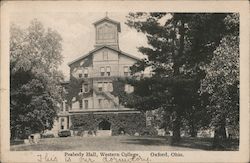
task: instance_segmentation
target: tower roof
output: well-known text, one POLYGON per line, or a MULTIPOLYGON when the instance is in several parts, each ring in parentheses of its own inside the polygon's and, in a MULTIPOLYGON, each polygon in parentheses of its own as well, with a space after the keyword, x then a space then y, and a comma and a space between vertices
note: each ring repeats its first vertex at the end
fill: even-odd
POLYGON ((94 25, 95 26, 105 21, 112 23, 116 25, 117 25, 118 29, 118 32, 121 32, 121 29, 120 22, 115 21, 111 19, 106 16, 106 17, 103 18, 93 23, 94 25))

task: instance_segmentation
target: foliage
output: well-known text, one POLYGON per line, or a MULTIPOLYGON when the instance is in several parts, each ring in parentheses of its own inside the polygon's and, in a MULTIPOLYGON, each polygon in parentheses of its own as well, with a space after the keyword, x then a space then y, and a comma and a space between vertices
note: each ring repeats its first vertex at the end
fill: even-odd
POLYGON ((73 126, 72 130, 76 130, 80 132, 92 130, 95 131, 99 129, 95 127, 98 126, 101 121, 106 120, 110 122, 111 123, 112 135, 120 135, 119 131, 120 129, 124 129, 125 133, 129 134, 130 135, 134 135, 136 132, 141 133, 144 131, 145 125, 145 115, 142 113, 125 113, 115 114, 109 113, 111 114, 98 114, 78 115, 73 115, 71 120, 72 122, 72 126, 73 126))
POLYGON ((10 88, 10 103, 11 121, 10 125, 12 138, 19 137, 24 137, 28 134, 36 132, 40 132, 46 129, 51 129, 53 125, 53 122, 56 116, 56 112, 58 108, 58 104, 61 100, 61 96, 60 94, 61 90, 59 84, 62 79, 62 73, 57 70, 62 60, 61 51, 62 51, 61 42, 62 40, 60 36, 57 32, 50 29, 45 30, 42 24, 35 19, 31 23, 27 29, 22 29, 14 24, 11 25, 10 32, 10 81, 11 79, 10 88), (28 131, 31 133, 24 133, 28 131))
POLYGON ((211 62, 213 56, 213 52, 218 46, 223 36, 231 31, 226 28, 224 20, 226 16, 232 14, 197 14, 165 13, 129 13, 127 24, 138 31, 144 33, 148 40, 148 47, 139 47, 139 51, 146 56, 146 59, 140 61, 134 65, 131 69, 133 73, 144 71, 147 66, 151 68, 153 73, 152 77, 139 80, 135 80, 131 82, 135 87, 135 92, 133 95, 133 100, 129 103, 138 109, 143 110, 162 108, 170 113, 173 126, 172 127, 175 141, 178 141, 180 137, 180 130, 183 120, 186 119, 190 127, 194 131, 194 136, 198 128, 208 123, 210 115, 206 116, 207 112, 205 107, 208 103, 208 94, 200 94, 199 90, 201 80, 205 78, 206 73, 203 67, 211 62))
POLYGON ((206 72, 206 76, 202 82, 201 89, 201 93, 209 93, 209 104, 207 110, 212 116, 211 125, 216 127, 219 130, 224 130, 225 126, 230 126, 238 130, 239 128, 239 14, 234 14, 232 15, 228 15, 225 19, 225 23, 227 26, 229 33, 222 38, 219 45, 214 52, 214 56, 210 64, 204 68, 206 72))

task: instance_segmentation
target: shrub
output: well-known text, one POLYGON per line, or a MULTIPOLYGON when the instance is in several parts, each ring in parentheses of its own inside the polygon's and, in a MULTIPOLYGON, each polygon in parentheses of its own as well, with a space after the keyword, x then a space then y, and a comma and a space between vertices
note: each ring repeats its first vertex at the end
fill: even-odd
POLYGON ((146 124, 145 119, 145 115, 142 113, 125 113, 119 114, 98 114, 78 115, 73 115, 71 121, 72 119, 72 130, 78 131, 78 136, 82 136, 83 132, 83 131, 87 131, 91 130, 92 131, 96 131, 98 128, 99 123, 103 121, 103 120, 107 120, 111 125, 112 135, 120 135, 122 129, 125 133, 126 134, 133 135, 137 132, 141 133, 141 131, 145 128, 146 124))
POLYGON ((152 126, 149 126, 147 127, 142 130, 140 135, 152 136, 156 136, 158 133, 156 129, 152 126))

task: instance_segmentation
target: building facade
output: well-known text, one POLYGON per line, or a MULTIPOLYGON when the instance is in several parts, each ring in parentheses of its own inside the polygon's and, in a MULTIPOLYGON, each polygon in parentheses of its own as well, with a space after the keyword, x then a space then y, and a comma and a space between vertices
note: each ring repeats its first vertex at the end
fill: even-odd
POLYGON ((62 83, 64 100, 62 104, 60 112, 58 114, 59 118, 54 125, 53 131, 58 132, 56 131, 68 129, 72 130, 75 134, 80 135, 89 132, 94 132, 95 135, 112 135, 127 134, 132 135, 136 133, 142 133, 146 125, 146 121, 145 114, 132 108, 127 108, 122 105, 118 95, 123 93, 128 94, 133 92, 134 88, 130 85, 119 81, 122 79, 131 77, 130 67, 140 59, 120 50, 119 45, 119 34, 121 31, 120 23, 113 20, 107 17, 106 17, 93 24, 95 28, 95 42, 94 49, 81 57, 74 60, 68 64, 70 68, 70 80, 62 83))

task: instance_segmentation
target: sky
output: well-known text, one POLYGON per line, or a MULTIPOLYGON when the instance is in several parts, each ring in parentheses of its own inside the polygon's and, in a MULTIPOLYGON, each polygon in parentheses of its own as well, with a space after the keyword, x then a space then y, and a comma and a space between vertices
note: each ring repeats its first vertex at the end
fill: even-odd
MULTIPOLYGON (((89 12, 64 12, 45 12, 47 13, 38 12, 36 13, 32 12, 32 14, 28 13, 21 13, 12 14, 10 18, 11 23, 14 23, 24 28, 29 27, 30 21, 36 18, 43 24, 45 28, 51 28, 59 33, 63 39, 62 44, 63 52, 62 50, 63 62, 59 68, 63 73, 67 79, 69 76, 69 68, 67 64, 70 62, 94 49, 95 39, 95 29, 93 23, 105 17, 106 12, 91 13, 89 12)), ((132 55, 139 57, 143 57, 141 53, 139 53, 137 47, 143 46, 147 45, 145 34, 139 33, 134 29, 132 29, 125 24, 128 13, 119 12, 107 12, 109 18, 121 23, 121 33, 119 33, 119 46, 121 50, 132 55)))

